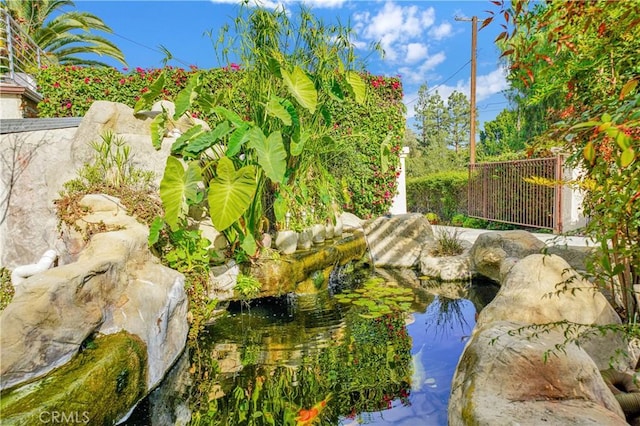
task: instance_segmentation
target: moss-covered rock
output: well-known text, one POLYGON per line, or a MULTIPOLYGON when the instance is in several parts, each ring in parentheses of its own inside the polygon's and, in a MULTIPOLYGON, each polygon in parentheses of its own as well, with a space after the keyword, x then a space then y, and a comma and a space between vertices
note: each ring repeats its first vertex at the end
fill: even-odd
MULTIPOLYGON (((337 265, 344 265, 350 261, 360 259, 364 256, 366 249, 366 241, 362 232, 356 232, 332 243, 315 247, 310 250, 302 251, 276 259, 262 260, 252 267, 248 274, 258 279, 262 285, 259 297, 276 296, 296 291, 296 285, 311 277, 315 273, 337 265)), ((309 289, 310 287, 302 285, 301 289, 309 289)))
POLYGON ((3 392, 0 398, 0 409, 3 425, 31 425, 45 423, 70 423, 104 425, 114 424, 129 412, 132 407, 146 394, 147 354, 144 342, 137 337, 125 332, 99 337, 88 343, 83 351, 76 355, 67 363, 42 378, 3 392))

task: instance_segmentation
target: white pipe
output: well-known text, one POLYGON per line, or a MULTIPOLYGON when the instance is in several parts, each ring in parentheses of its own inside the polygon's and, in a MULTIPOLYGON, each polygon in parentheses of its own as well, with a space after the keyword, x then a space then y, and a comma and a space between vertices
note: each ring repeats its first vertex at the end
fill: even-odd
POLYGON ((50 268, 55 260, 58 256, 58 253, 54 250, 47 250, 37 263, 19 266, 14 269, 11 275, 11 280, 14 287, 23 282, 27 278, 38 273, 46 270, 50 268))

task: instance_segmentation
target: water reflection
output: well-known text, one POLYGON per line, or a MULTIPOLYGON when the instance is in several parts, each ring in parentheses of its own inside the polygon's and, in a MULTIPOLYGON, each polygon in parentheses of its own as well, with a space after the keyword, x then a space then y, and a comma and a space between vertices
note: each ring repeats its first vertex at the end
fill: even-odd
MULTIPOLYGON (((231 305, 227 315, 206 330, 196 348, 192 348, 190 365, 191 389, 188 397, 192 424, 232 425, 236 424, 259 425, 352 425, 361 424, 390 425, 446 425, 450 383, 466 337, 473 329, 477 307, 469 299, 451 298, 439 294, 413 276, 403 282, 394 275, 388 284, 411 287, 414 295, 410 315, 398 312, 371 318, 362 306, 339 304, 330 290, 314 295, 265 299, 252 304, 249 310, 241 305, 231 305)), ((152 424, 150 414, 135 413, 128 424, 152 424), (138 423, 142 419, 148 419, 149 423, 138 423)), ((468 294, 473 294, 473 286, 457 283, 468 294)), ((146 402, 147 411, 158 409, 146 402)), ((391 274, 380 274, 389 281, 391 274)), ((360 281, 350 284, 358 286, 360 281)))

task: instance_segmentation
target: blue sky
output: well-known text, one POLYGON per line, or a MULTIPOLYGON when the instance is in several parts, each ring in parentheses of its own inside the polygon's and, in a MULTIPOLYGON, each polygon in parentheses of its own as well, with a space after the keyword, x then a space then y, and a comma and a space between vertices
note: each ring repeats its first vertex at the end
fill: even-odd
MULTIPOLYGON (((385 57, 371 56, 368 60, 368 69, 371 73, 392 76, 400 75, 403 83, 410 126, 419 87, 425 83, 446 99, 454 89, 469 95, 471 44, 471 22, 456 21, 455 17, 466 18, 477 16, 481 21, 494 7, 489 0, 463 1, 402 1, 306 0, 306 5, 326 23, 339 21, 353 26, 355 37, 353 41, 356 46, 367 46, 371 42, 380 41, 385 51, 385 57)), ((161 67, 164 56, 159 47, 165 46, 176 59, 171 65, 186 67, 190 65, 206 68, 228 65, 218 63, 213 43, 205 33, 209 31, 215 36, 224 24, 231 24, 237 12, 238 0, 162 1, 89 1, 75 0, 76 10, 94 13, 113 29, 114 33, 104 35, 121 47, 130 68, 141 67, 146 68, 161 67)), ((493 42, 502 29, 497 22, 479 31, 477 47, 477 105, 481 130, 483 122, 491 120, 508 105, 502 92, 507 88, 504 70, 499 59, 499 53, 493 42)), ((285 0, 264 0, 263 4, 269 8, 283 3, 286 9, 294 9, 299 1, 285 0)), ((368 51, 360 49, 359 54, 363 55, 368 51)), ((115 67, 122 68, 117 62, 112 62, 115 67)))

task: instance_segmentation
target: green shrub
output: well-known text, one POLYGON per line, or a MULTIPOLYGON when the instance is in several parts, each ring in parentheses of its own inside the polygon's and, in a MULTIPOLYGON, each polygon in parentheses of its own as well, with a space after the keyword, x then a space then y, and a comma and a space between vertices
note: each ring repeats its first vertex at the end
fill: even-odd
POLYGON ((464 214, 458 213, 452 217, 450 222, 452 226, 456 226, 460 227, 463 226, 464 221, 466 217, 464 214))
POLYGON ((482 219, 467 217, 465 216, 462 222, 462 226, 467 228, 478 229, 487 229, 488 226, 490 222, 482 219))
POLYGON ((437 214, 432 212, 429 212, 425 214, 425 218, 429 221, 430 224, 434 225, 439 223, 440 221, 440 219, 437 214))
POLYGON ((437 215, 441 220, 446 222, 450 221, 452 217, 458 213, 465 213, 467 209, 467 191, 468 173, 465 171, 457 171, 455 172, 442 172, 428 175, 420 178, 410 179, 407 180, 407 202, 409 211, 422 213, 431 212, 437 215))

